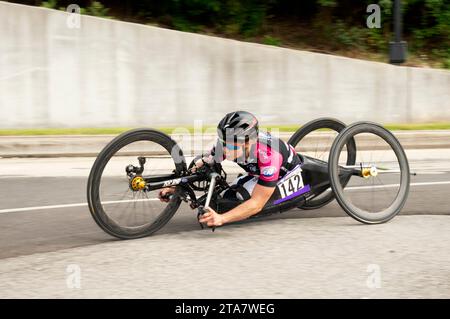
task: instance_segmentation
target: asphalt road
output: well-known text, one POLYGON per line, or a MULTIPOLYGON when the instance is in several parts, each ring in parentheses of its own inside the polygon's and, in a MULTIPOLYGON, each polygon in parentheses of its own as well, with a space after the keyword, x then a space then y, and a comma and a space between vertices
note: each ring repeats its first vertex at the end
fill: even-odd
MULTIPOLYGON (((86 167, 79 165, 80 176, 34 176, 40 174, 5 174, 0 179, 0 283, 0 297, 28 296, 33 297, 51 296, 60 297, 111 297, 170 297, 170 293, 189 284, 181 280, 178 285, 174 280, 181 275, 175 267, 165 270, 158 258, 176 263, 187 272, 193 270, 185 264, 203 257, 209 270, 230 279, 228 271, 210 258, 217 258, 236 275, 238 271, 233 263, 252 268, 265 265, 266 269, 251 277, 257 288, 239 284, 240 289, 233 291, 230 285, 215 290, 211 287, 212 297, 331 297, 339 297, 339 291, 346 297, 410 297, 419 296, 450 297, 449 271, 450 243, 448 236, 450 227, 450 172, 447 160, 436 160, 430 167, 411 160, 410 167, 427 168, 410 180, 412 184, 409 199, 400 216, 385 225, 364 226, 347 216, 335 201, 316 211, 305 211, 298 209, 264 218, 219 228, 215 233, 200 229, 194 212, 185 203, 170 222, 154 236, 136 241, 120 241, 107 235, 94 223, 86 206, 86 167), (123 290, 111 283, 116 288, 112 294, 94 288, 98 282, 91 278, 91 289, 75 292, 67 290, 64 283, 64 271, 55 276, 52 260, 82 262, 82 256, 88 256, 89 271, 110 269, 118 276, 131 273, 123 262, 129 258, 137 258, 129 251, 135 249, 139 259, 163 272, 166 280, 158 279, 159 293, 149 293, 147 284, 140 287, 138 275, 129 277, 135 282, 135 291, 129 285, 123 290), (354 262, 358 264, 361 279, 367 277, 366 266, 381 263, 389 269, 392 261, 408 267, 407 262, 414 262, 415 275, 423 277, 408 282, 406 277, 391 277, 389 282, 398 285, 390 290, 368 290, 363 280, 360 291, 352 293, 350 288, 354 279, 344 276, 336 281, 331 276, 339 276, 339 271, 346 273, 354 262), (312 275, 304 285, 310 289, 309 294, 303 290, 285 288, 275 283, 276 277, 281 275, 285 283, 289 281, 287 276, 295 274, 293 262, 313 267, 312 275), (329 255, 325 261, 334 269, 324 278, 318 271, 327 265, 319 266, 313 257, 323 261, 323 254, 329 255), (338 249, 338 243, 360 256, 353 262, 338 249), (275 265, 268 265, 261 248, 268 246, 267 255, 276 260, 275 265), (108 261, 104 269, 96 262, 92 263, 93 255, 108 261), (51 289, 52 280, 63 280, 61 288, 51 289), (295 242, 302 254, 295 253, 286 241, 295 242), (231 246, 235 244, 242 248, 234 254, 227 244, 227 239, 231 246), (257 280, 265 273, 266 290, 257 280), (247 264, 242 262, 246 251, 251 260, 247 264), (31 278, 28 286, 23 281, 34 273, 35 282, 31 278), (332 251, 325 252, 327 240, 332 244, 332 251), (281 258, 288 258, 289 264, 279 262, 281 258), (369 260, 370 254, 367 249, 373 252, 373 260, 369 260), (285 256, 276 248, 285 249, 285 256), (390 249, 399 254, 390 256, 390 249), (41 285, 51 285, 46 291, 41 285), (330 286, 326 288, 326 280, 331 281, 330 286), (229 260, 219 257, 228 254, 229 260), (349 285, 344 284, 343 278, 347 278, 349 285), (49 280, 46 284, 42 281, 48 276, 49 280), (114 267, 115 259, 121 260, 114 267), (78 204, 68 208, 66 204, 78 204), (336 258, 337 267, 331 257, 336 258), (61 207, 44 207, 62 205, 61 207)), ((201 298, 200 290, 192 288, 171 296, 201 298)), ((300 275, 308 277, 308 269, 300 266, 300 275)), ((195 276, 201 282, 200 287, 206 283, 195 276)), ((249 275, 247 267, 243 273, 249 275)), ((139 267, 133 260, 133 267, 139 267)))
MULTIPOLYGON (((76 206, 0 213, 0 223, 2 230, 0 234, 0 258, 5 258, 41 252, 46 252, 75 247, 92 245, 115 240, 106 234, 95 224, 86 206, 76 206)), ((82 203, 86 202, 86 177, 11 177, 0 179, 0 199, 1 205, 0 210, 6 210, 21 207, 38 207, 82 203)), ((400 214, 407 215, 415 214, 440 215, 450 215, 449 203, 450 184, 427 184, 414 186, 415 183, 432 183, 450 181, 450 172, 439 174, 428 174, 412 176, 412 186, 407 204, 400 214)), ((187 204, 183 203, 174 217, 156 236, 163 234, 175 234, 183 231, 198 230, 199 226, 196 220, 196 212, 190 209, 187 204)), ((280 219, 296 219, 301 218, 347 216, 335 201, 327 206, 313 211, 307 211, 296 209, 264 218, 264 220, 280 219)))

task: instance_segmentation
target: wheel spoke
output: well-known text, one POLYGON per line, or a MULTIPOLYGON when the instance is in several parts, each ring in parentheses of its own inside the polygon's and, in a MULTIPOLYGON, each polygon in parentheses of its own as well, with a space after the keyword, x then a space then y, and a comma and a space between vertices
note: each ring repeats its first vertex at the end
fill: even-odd
POLYGON ((399 142, 392 134, 380 126, 368 123, 357 123, 348 128, 336 141, 336 149, 342 149, 345 141, 350 138, 370 144, 364 146, 369 149, 359 153, 360 165, 366 169, 362 182, 353 186, 346 191, 341 187, 337 187, 338 176, 338 154, 332 154, 331 159, 330 166, 335 168, 330 170, 330 175, 333 188, 341 206, 349 215, 360 221, 370 223, 378 223, 386 221, 394 217, 401 209, 405 203, 408 193, 407 194, 408 187, 404 187, 405 183, 409 183, 409 171, 405 171, 405 166, 407 170, 407 159, 399 142), (395 184, 400 177, 399 186, 396 192, 387 188, 395 184), (388 162, 383 162, 387 155, 388 154, 388 162), (376 169, 368 171, 367 169, 372 167, 376 169), (401 175, 395 174, 387 174, 390 173, 398 173, 401 175), (387 180, 389 185, 385 185, 387 180), (379 174, 383 172, 387 172, 384 174, 379 174))
POLYGON ((167 214, 167 222, 179 205, 171 205, 171 210, 166 210, 167 204, 153 198, 141 189, 140 180, 134 182, 135 191, 130 188, 130 178, 140 178, 145 171, 145 177, 165 175, 170 175, 178 169, 174 159, 168 151, 175 147, 174 143, 170 138, 162 137, 159 132, 144 130, 131 131, 116 140, 114 144, 108 145, 100 154, 91 171, 90 183, 88 196, 93 203, 89 208, 101 227, 110 234, 122 238, 134 238, 150 234, 161 227, 161 223, 156 221, 162 213, 167 214), (126 169, 130 164, 134 167, 129 173, 130 177, 126 176, 126 169), (146 159, 145 163, 139 163, 139 156, 146 159), (144 171, 140 171, 142 164, 144 171), (96 191, 99 195, 95 195, 96 191))

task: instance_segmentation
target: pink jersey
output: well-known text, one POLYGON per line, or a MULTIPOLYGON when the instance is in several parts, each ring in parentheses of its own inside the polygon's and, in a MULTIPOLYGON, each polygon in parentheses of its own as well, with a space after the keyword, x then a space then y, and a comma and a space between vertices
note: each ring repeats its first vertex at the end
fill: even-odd
MULTIPOLYGON (((260 133, 257 141, 251 148, 249 158, 245 159, 241 158, 237 158, 235 162, 251 175, 255 176, 259 176, 258 180, 258 184, 269 187, 274 187, 280 179, 284 176, 286 172, 300 161, 293 147, 280 139, 272 136, 268 133, 260 133)), ((217 145, 211 152, 217 162, 221 162, 224 158, 220 153, 216 151, 217 145)))

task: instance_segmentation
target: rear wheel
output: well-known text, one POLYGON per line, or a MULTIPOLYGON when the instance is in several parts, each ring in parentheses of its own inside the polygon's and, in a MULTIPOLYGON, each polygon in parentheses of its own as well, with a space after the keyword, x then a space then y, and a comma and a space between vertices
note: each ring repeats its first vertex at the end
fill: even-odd
POLYGON ((369 122, 359 122, 347 127, 336 139, 331 149, 329 161, 329 169, 332 189, 340 206, 353 218, 363 223, 372 224, 382 223, 390 220, 400 212, 407 200, 410 180, 408 160, 402 146, 393 134, 378 124, 369 122), (358 157, 354 166, 345 168, 341 165, 339 159, 342 147, 347 143, 349 139, 355 140, 358 151, 358 157), (349 184, 344 188, 339 181, 340 175, 344 174, 349 169, 355 169, 362 172, 360 176, 353 176, 349 184))
MULTIPOLYGON (((345 129, 346 125, 342 122, 333 118, 320 118, 307 123, 297 130, 293 136, 289 139, 288 144, 292 145, 298 153, 306 155, 324 161, 328 161, 328 155, 334 140, 341 131, 345 129)), ((307 210, 320 208, 328 204, 335 198, 331 188, 328 188, 321 193, 307 199, 306 203, 298 207, 307 210)), ((346 157, 344 163, 348 165, 352 165, 355 163, 356 155, 356 148, 353 140, 350 139, 343 151, 346 157)), ((344 186, 345 186, 349 179, 342 181, 344 186)))
POLYGON ((168 203, 160 202, 158 198, 158 190, 150 191, 140 186, 144 178, 154 175, 180 175, 186 166, 184 157, 176 142, 164 133, 149 129, 137 129, 123 133, 110 142, 99 154, 91 170, 88 182, 87 195, 90 212, 96 222, 104 231, 113 236, 123 239, 129 239, 147 236, 157 231, 167 223, 177 210, 181 202, 180 198, 174 195, 168 203), (143 168, 143 170, 133 174, 129 174, 129 167, 143 168), (140 164, 145 158, 145 164, 140 164))

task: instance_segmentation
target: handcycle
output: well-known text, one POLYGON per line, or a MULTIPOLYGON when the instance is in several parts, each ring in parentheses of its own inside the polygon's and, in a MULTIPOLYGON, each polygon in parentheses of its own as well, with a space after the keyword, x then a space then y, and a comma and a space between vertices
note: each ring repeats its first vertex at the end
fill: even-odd
MULTIPOLYGON (((341 208, 354 219, 365 224, 377 224, 389 221, 401 211, 405 204, 409 193, 410 173, 407 157, 398 139, 389 131, 380 125, 372 122, 358 122, 347 126, 341 121, 331 118, 319 118, 304 125, 295 132, 287 142, 294 147, 302 162, 281 179, 274 194, 261 211, 250 218, 257 218, 298 208, 302 210, 313 210, 323 207, 336 199, 341 208)), ((219 214, 238 206, 243 201, 223 198, 221 194, 231 187, 222 164, 214 162, 195 171, 191 169, 198 156, 187 165, 181 148, 171 137, 157 130, 142 128, 125 132, 115 138, 100 152, 93 165, 88 179, 87 194, 89 210, 96 223, 108 234, 123 239, 133 239, 151 235, 167 224, 183 202, 189 203, 190 208, 197 211, 197 217, 205 212, 205 207, 213 207, 219 214), (166 187, 174 187, 175 191, 166 204, 157 198, 159 190, 166 187)))

